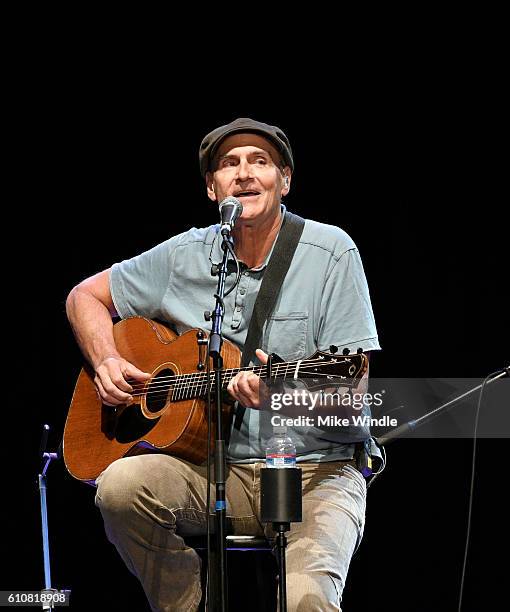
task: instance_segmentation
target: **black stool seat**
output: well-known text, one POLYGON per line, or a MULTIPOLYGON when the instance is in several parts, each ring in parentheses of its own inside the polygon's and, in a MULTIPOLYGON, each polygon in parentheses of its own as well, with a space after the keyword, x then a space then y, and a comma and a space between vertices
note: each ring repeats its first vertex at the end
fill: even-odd
MULTIPOLYGON (((227 543, 227 550, 232 551, 271 551, 272 547, 270 543, 265 537, 261 536, 235 535, 229 535, 226 537, 227 543)), ((197 550, 207 550, 207 536, 193 536, 191 537, 186 537, 185 541, 188 546, 197 550)), ((215 546, 215 538, 214 534, 211 534, 211 544, 215 546)))

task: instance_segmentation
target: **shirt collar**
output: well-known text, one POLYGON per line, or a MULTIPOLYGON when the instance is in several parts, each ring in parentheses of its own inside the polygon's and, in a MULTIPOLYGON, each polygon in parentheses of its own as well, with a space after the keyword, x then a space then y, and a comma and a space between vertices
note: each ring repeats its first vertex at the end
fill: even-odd
MULTIPOLYGON (((211 261, 218 264, 222 261, 223 253, 221 246, 222 241, 219 233, 220 225, 218 224, 215 228, 215 232, 216 232, 213 244, 211 250, 211 261)), ((273 252, 279 233, 281 229, 284 217, 285 217, 286 209, 285 205, 282 203, 280 204, 281 210, 281 215, 280 224, 277 234, 269 252, 268 253, 263 263, 259 267, 249 269, 253 272, 260 272, 266 268, 273 252)), ((247 269, 244 264, 243 268, 247 269)))

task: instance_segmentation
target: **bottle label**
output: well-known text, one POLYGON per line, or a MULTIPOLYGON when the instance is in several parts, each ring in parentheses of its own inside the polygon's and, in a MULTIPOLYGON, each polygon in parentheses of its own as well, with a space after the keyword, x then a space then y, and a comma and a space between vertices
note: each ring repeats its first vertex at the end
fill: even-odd
POLYGON ((271 454, 266 456, 266 466, 270 468, 292 468, 296 466, 296 459, 295 455, 287 454, 271 454))

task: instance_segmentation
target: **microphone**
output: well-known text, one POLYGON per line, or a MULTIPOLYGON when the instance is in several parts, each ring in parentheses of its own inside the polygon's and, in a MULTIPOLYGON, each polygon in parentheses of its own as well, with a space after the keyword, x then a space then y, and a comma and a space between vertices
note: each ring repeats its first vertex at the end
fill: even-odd
POLYGON ((240 201, 236 198, 232 196, 228 196, 220 203, 219 208, 221 218, 220 225, 221 223, 220 231, 223 236, 230 234, 234 227, 236 220, 242 215, 243 207, 240 201))

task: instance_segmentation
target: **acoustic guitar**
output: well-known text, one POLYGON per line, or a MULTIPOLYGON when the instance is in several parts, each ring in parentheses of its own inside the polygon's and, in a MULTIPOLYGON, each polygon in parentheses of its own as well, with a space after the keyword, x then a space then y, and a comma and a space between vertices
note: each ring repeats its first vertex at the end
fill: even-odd
MULTIPOLYGON (((209 384, 206 368, 207 332, 193 328, 179 336, 162 323, 140 317, 134 317, 118 322, 114 327, 114 338, 120 354, 138 368, 152 375, 146 382, 129 381, 133 388, 133 403, 114 407, 102 404, 93 382, 95 372, 87 365, 80 372, 73 395, 66 422, 63 441, 63 453, 66 466, 70 474, 77 479, 93 484, 98 475, 114 461, 124 456, 150 452, 167 453, 200 465, 207 457, 207 418, 206 395, 210 384, 214 399, 215 385, 211 362, 211 380, 209 384)), ((354 387, 367 369, 368 359, 365 354, 340 355, 318 351, 309 358, 290 362, 273 362, 270 375, 275 379, 300 378, 310 390, 323 388, 328 381, 334 386, 354 387)), ((224 370, 222 374, 222 387, 226 390, 231 379, 241 370, 251 371, 266 379, 267 366, 253 366, 240 368, 241 354, 236 346, 225 339, 222 351, 224 370)), ((232 403, 227 401, 223 406, 224 414, 229 414, 232 403)))

